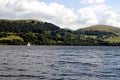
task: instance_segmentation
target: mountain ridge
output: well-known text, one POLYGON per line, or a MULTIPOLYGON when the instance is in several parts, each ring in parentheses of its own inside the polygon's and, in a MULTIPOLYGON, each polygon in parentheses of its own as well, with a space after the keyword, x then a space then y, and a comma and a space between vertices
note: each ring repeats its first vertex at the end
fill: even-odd
POLYGON ((120 28, 112 26, 106 25, 95 25, 91 26, 79 29, 74 32, 80 34, 94 35, 101 35, 99 34, 104 35, 116 35, 120 33, 120 28))
POLYGON ((108 25, 104 25, 98 24, 100 25, 94 25, 87 27, 79 29, 80 30, 98 30, 110 32, 112 31, 113 32, 120 32, 120 28, 118 27, 108 25))

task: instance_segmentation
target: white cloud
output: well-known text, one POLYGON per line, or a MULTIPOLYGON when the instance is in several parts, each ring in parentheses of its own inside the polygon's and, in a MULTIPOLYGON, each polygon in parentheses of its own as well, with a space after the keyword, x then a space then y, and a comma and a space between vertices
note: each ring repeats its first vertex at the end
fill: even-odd
POLYGON ((80 0, 81 3, 86 4, 95 4, 104 3, 106 1, 104 0, 80 0))
MULTIPOLYGON (((91 25, 99 24, 99 22, 105 24, 119 25, 120 20, 118 20, 118 16, 120 19, 120 15, 115 13, 116 12, 106 12, 104 11, 108 11, 111 7, 108 6, 104 4, 95 5, 91 5, 83 8, 81 8, 75 13, 74 9, 68 8, 67 9, 64 5, 56 3, 50 3, 48 4, 44 2, 36 0, 0 0, 0 18, 13 19, 36 19, 45 21, 50 22, 61 27, 62 28, 78 29, 85 26, 85 27, 91 25), (102 14, 104 13, 105 12, 105 13, 102 19, 100 21, 99 17, 99 13, 102 14)), ((88 1, 90 0, 80 0, 82 1, 90 3, 102 3, 106 0, 91 0, 91 2, 88 1)))
POLYGON ((97 24, 98 22, 98 20, 96 15, 94 11, 90 8, 82 8, 84 9, 80 9, 78 13, 77 20, 78 23, 81 24, 88 24, 86 25, 97 24))
POLYGON ((97 5, 94 5, 86 6, 92 9, 93 10, 98 13, 102 13, 112 8, 112 7, 105 4, 101 4, 97 5))
POLYGON ((57 3, 53 3, 47 4, 44 2, 40 2, 36 0, 0 0, 0 10, 1 10, 0 14, 0 18, 18 19, 24 19, 31 18, 38 19, 46 21, 51 22, 59 26, 59 25, 63 27, 65 27, 65 25, 67 25, 73 22, 76 16, 75 15, 73 10, 68 8, 65 8, 65 6, 57 3))
POLYGON ((120 27, 120 21, 119 17, 120 19, 120 14, 115 13, 117 12, 111 11, 106 11, 104 14, 103 18, 101 19, 101 23, 108 25, 112 25, 115 26, 120 27))

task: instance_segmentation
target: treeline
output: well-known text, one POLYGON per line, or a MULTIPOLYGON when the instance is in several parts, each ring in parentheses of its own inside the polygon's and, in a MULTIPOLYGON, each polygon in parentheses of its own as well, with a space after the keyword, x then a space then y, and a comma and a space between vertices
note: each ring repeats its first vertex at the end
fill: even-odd
POLYGON ((83 31, 85 30, 78 30, 80 31, 75 31, 76 34, 81 34, 88 35, 92 36, 90 35, 95 36, 105 36, 116 35, 114 33, 110 32, 103 31, 93 30, 89 30, 83 31))
POLYGON ((46 31, 54 31, 60 29, 60 28, 50 23, 37 21, 38 20, 0 20, 0 32, 11 32, 18 33, 22 32, 29 33, 27 32, 40 33, 44 33, 46 31))
POLYGON ((13 35, 21 37, 23 40, 23 41, 19 39, 15 39, 11 40, 7 39, 9 40, 0 40, 0 44, 16 45, 25 45, 29 42, 33 45, 69 45, 84 46, 120 46, 120 43, 111 43, 107 41, 104 41, 102 38, 104 37, 99 37, 93 38, 90 36, 85 37, 87 36, 85 35, 75 35, 68 33, 64 34, 66 33, 60 33, 60 32, 55 34, 51 32, 49 33, 43 33, 45 34, 37 33, 16 33, 8 34, 7 36, 13 35))

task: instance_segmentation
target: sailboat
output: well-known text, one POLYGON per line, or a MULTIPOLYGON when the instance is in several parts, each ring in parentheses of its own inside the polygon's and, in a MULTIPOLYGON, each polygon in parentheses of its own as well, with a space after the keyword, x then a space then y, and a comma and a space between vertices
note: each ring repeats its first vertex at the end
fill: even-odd
POLYGON ((27 46, 31 46, 29 42, 28 41, 27 46))

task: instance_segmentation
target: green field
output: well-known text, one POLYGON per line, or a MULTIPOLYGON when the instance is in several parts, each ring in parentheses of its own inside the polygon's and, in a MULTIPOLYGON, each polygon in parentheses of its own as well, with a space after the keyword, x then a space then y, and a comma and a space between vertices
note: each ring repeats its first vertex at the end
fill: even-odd
POLYGON ((104 41, 107 41, 111 43, 120 43, 120 36, 116 37, 112 37, 104 39, 104 41))
POLYGON ((9 36, 0 38, 0 40, 8 40, 12 41, 13 40, 17 40, 24 41, 21 37, 12 35, 9 36))

